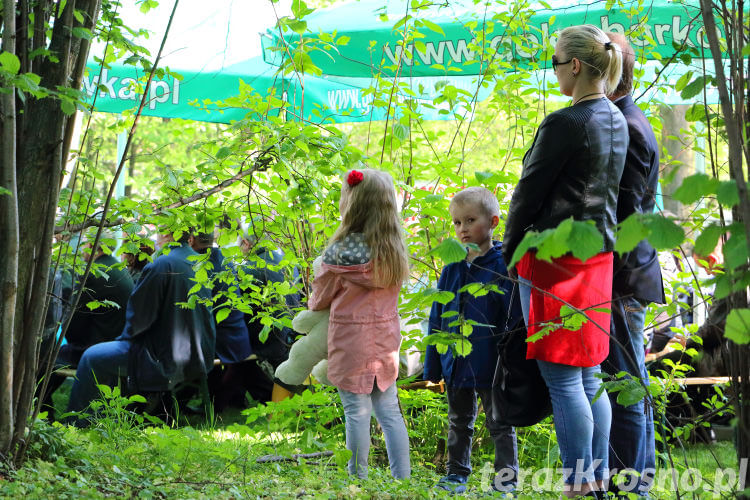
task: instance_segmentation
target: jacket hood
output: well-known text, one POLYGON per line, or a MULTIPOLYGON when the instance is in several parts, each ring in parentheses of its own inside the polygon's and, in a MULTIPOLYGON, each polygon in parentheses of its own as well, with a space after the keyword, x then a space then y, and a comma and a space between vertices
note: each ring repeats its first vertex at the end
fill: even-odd
POLYGON ((476 257, 471 263, 481 265, 479 264, 493 263, 502 258, 502 242, 493 240, 492 245, 484 255, 476 257))
POLYGON ((384 288, 380 286, 377 286, 374 282, 375 277, 373 271, 372 261, 368 261, 367 263, 355 265, 338 265, 328 264, 324 262, 321 267, 321 274, 328 272, 335 274, 342 278, 362 286, 372 288, 384 288))

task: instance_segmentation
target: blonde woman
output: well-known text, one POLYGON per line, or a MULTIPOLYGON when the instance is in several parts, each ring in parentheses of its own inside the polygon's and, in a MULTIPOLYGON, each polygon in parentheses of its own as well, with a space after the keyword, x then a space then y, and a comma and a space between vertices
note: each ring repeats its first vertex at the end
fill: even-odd
POLYGON ((600 386, 600 364, 608 355, 610 315, 601 309, 610 307, 618 188, 624 165, 628 140, 626 121, 620 111, 605 97, 619 84, 622 62, 621 50, 597 27, 584 25, 565 28, 559 35, 551 62, 562 93, 572 98, 572 105, 547 116, 538 129, 533 144, 523 159, 523 172, 512 197, 506 228, 504 254, 508 262, 528 230, 541 231, 552 228, 571 217, 577 221, 592 221, 603 237, 603 245, 598 254, 583 262, 569 254, 547 262, 537 259, 535 250, 528 252, 516 266, 520 284, 522 307, 530 335, 537 333, 545 322, 558 322, 562 305, 567 304, 584 311, 589 319, 579 330, 559 329, 528 345, 527 356, 537 361, 552 398, 556 433, 563 463, 566 496, 602 496, 607 476, 611 409, 607 396, 592 400, 600 386))
POLYGON ((308 306, 310 310, 330 309, 330 321, 328 333, 328 379, 338 388, 344 409, 346 422, 346 447, 353 453, 348 465, 349 474, 366 478, 370 439, 370 420, 373 411, 383 430, 392 476, 397 479, 410 477, 410 465, 408 436, 399 405, 396 385, 401 337, 397 304, 401 285, 408 275, 408 261, 392 177, 385 172, 366 169, 348 171, 341 190, 340 209, 342 220, 324 254, 320 274, 315 278, 308 306))

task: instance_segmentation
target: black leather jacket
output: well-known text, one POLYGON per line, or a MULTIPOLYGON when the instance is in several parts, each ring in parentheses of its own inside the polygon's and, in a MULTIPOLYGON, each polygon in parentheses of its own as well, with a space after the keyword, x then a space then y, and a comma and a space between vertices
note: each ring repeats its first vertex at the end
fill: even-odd
POLYGON ((593 220, 604 238, 603 251, 613 251, 615 241, 614 232, 617 221, 617 206, 618 188, 623 171, 628 143, 628 133, 625 119, 619 109, 606 98, 585 101, 552 113, 546 117, 538 129, 531 147, 524 156, 522 175, 512 197, 504 237, 504 257, 508 263, 527 230, 541 231, 554 227, 571 216, 578 221, 593 220))

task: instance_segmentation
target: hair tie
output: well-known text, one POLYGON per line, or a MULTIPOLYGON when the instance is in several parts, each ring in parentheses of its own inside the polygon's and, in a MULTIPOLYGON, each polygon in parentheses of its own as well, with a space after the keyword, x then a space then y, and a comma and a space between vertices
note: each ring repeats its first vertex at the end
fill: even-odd
POLYGON ((351 170, 353 171, 350 171, 347 177, 347 182, 350 187, 354 187, 362 181, 364 176, 362 172, 355 170, 351 170))
POLYGON ((612 45, 610 41, 604 43, 604 49, 606 50, 610 50, 612 49, 612 45))

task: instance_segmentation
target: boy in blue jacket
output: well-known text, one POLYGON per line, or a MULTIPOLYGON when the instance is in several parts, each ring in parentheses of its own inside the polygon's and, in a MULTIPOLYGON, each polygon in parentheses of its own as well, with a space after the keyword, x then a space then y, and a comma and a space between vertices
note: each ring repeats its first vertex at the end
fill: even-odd
POLYGON ((454 299, 445 305, 435 302, 432 307, 429 323, 429 333, 444 332, 460 334, 460 318, 491 326, 474 326, 468 340, 471 344, 471 352, 465 356, 455 356, 450 349, 444 354, 439 354, 434 345, 427 346, 424 367, 424 379, 437 382, 443 377, 447 388, 449 427, 447 445, 448 452, 447 475, 438 481, 438 487, 456 493, 464 492, 471 469, 470 459, 472 438, 477 411, 477 396, 482 399, 486 418, 486 424, 495 447, 494 468, 497 474, 492 488, 501 491, 512 491, 515 487, 518 469, 516 437, 513 427, 500 424, 493 418, 491 388, 498 355, 496 342, 509 323, 506 316, 520 317, 521 311, 517 293, 513 294, 513 282, 509 280, 502 254, 502 242, 492 241, 492 234, 499 221, 499 205, 495 196, 487 189, 480 187, 470 187, 456 194, 448 206, 457 237, 462 243, 477 245, 467 248, 466 260, 450 264, 442 270, 437 289, 454 292, 454 299), (476 297, 461 288, 471 283, 494 285, 496 290, 476 297))

